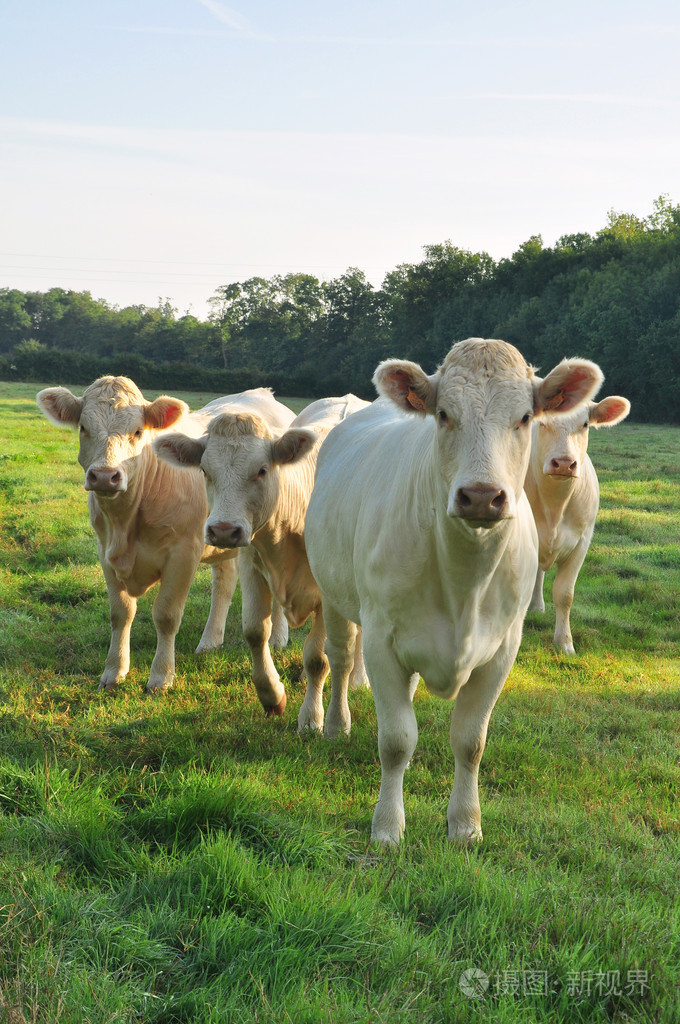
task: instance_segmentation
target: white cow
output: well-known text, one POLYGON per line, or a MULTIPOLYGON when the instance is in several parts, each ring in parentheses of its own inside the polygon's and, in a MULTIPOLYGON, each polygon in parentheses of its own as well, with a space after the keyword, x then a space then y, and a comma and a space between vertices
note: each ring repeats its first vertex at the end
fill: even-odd
POLYGON ((553 597, 556 613, 554 644, 566 654, 574 654, 574 648, 570 626, 570 610, 573 602, 575 583, 591 542, 599 505, 599 487, 596 473, 587 451, 589 427, 614 426, 630 413, 630 402, 623 397, 611 396, 597 403, 590 403, 566 417, 540 421, 533 425, 531 454, 525 487, 538 529, 539 545, 539 565, 529 611, 544 612, 543 586, 545 572, 557 565, 553 588, 553 597))
MULTIPOLYGON (((37 404, 46 417, 58 425, 79 428, 80 440, 79 461, 85 472, 85 488, 89 493, 90 519, 96 534, 99 558, 105 577, 110 605, 111 641, 99 688, 110 689, 127 675, 130 661, 130 633, 138 598, 160 580, 160 586, 152 609, 157 635, 157 647, 146 689, 154 691, 172 686, 175 668, 175 639, 193 577, 201 560, 212 566, 212 595, 210 612, 197 653, 216 647, 223 642, 226 616, 237 580, 237 563, 232 554, 203 544, 203 528, 208 509, 205 486, 200 472, 183 473, 158 459, 151 444, 157 433, 173 425, 189 434, 202 434, 212 418, 227 410, 255 411, 273 425, 283 426, 293 418, 293 413, 275 400, 268 389, 258 389, 220 398, 192 414, 184 401, 164 395, 149 403, 130 379, 106 375, 92 383, 79 398, 63 387, 45 389, 37 395, 37 404)), ((285 643, 287 625, 282 621, 283 634, 279 639, 285 643)))
POLYGON ((389 360, 379 364, 373 379, 381 398, 334 429, 320 450, 314 491, 308 507, 305 536, 311 569, 322 593, 332 684, 326 731, 350 728, 347 690, 353 623, 362 627, 364 657, 377 712, 382 781, 372 827, 374 840, 397 843, 404 829, 403 776, 417 742, 417 725, 411 701, 412 676, 419 672, 431 693, 456 702, 449 735, 455 760, 455 780, 448 810, 449 837, 463 841, 482 838, 477 778, 490 715, 516 655, 536 573, 538 539, 523 485, 529 458, 532 418, 563 415, 590 397, 602 379, 598 366, 585 360, 566 360, 540 381, 516 349, 503 341, 471 339, 456 344, 432 377, 411 361, 389 360))
MULTIPOLYGON (((154 444, 159 455, 180 465, 200 465, 205 475, 210 509, 205 531, 205 542, 229 550, 238 550, 243 594, 243 629, 252 654, 254 687, 266 713, 282 715, 286 705, 286 694, 268 649, 273 595, 293 627, 301 626, 311 614, 314 621, 303 646, 303 663, 308 683, 307 696, 300 712, 299 725, 323 724, 322 687, 329 668, 324 652, 325 630, 321 608, 321 597, 307 562, 304 533, 306 508, 313 487, 317 440, 346 418, 368 404, 349 394, 341 398, 322 399, 309 405, 284 431, 271 430, 258 416, 248 413, 223 415, 212 421, 204 438, 193 440, 170 432, 160 436, 154 444)), ((364 670, 358 643, 354 676, 359 683, 364 670)))

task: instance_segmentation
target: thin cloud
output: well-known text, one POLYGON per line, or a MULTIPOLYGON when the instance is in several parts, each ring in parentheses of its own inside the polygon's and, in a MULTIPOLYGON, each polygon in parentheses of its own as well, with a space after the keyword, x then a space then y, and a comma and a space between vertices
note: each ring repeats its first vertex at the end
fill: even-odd
POLYGON ((264 38, 262 34, 254 24, 248 19, 233 9, 215 0, 196 0, 221 22, 240 35, 252 38, 264 38))

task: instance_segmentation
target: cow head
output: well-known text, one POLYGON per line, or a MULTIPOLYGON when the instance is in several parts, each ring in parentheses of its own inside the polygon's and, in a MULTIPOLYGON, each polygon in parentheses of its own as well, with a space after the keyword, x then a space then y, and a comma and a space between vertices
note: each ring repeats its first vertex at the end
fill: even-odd
POLYGON ((139 468, 137 457, 152 439, 152 431, 169 427, 188 411, 188 406, 179 399, 162 396, 152 402, 147 402, 135 384, 126 377, 105 376, 95 381, 79 398, 63 387, 46 388, 37 395, 36 401, 43 414, 55 424, 79 429, 80 445, 78 460, 85 472, 84 487, 102 497, 114 497, 126 491, 135 478, 139 468))
POLYGON ((215 418, 209 425, 208 431, 201 439, 191 439, 176 433, 164 434, 155 441, 155 450, 160 457, 180 466, 200 466, 205 476, 210 511, 205 530, 205 543, 222 548, 249 546, 253 536, 271 517, 276 507, 280 492, 279 468, 296 462, 308 453, 317 442, 317 435, 309 429, 291 428, 275 438, 264 421, 254 414, 226 413, 215 418))
POLYGON ((538 420, 533 427, 532 452, 532 465, 534 473, 549 477, 557 482, 571 480, 579 476, 587 452, 589 427, 613 426, 622 421, 630 412, 630 402, 621 396, 611 396, 596 403, 588 403, 566 416, 538 420))
POLYGON ((455 344, 436 373, 428 377, 416 363, 391 359, 379 364, 373 379, 378 392, 395 402, 403 411, 415 416, 432 417, 438 475, 445 492, 446 512, 450 518, 474 528, 489 527, 514 516, 523 487, 530 452, 532 420, 538 417, 550 420, 565 416, 591 397, 604 379, 596 364, 582 359, 563 360, 545 379, 539 379, 515 347, 499 340, 472 339, 455 344))

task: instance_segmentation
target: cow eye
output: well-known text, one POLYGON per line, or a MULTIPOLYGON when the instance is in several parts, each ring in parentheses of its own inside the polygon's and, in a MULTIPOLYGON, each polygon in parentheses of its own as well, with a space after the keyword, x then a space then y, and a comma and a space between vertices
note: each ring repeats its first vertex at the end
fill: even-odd
POLYGON ((521 422, 522 424, 526 424, 530 421, 531 417, 531 413, 528 412, 522 417, 521 422))
POLYGON ((448 422, 448 417, 446 412, 441 408, 437 413, 437 417, 439 422, 443 424, 448 422))
POLYGON ((140 428, 135 431, 133 435, 135 439, 141 439, 143 432, 144 431, 140 428))
POLYGON ((589 425, 589 421, 585 421, 583 425, 583 429, 588 429, 589 425))
POLYGON ((267 472, 267 468, 266 466, 262 466, 259 470, 257 474, 257 477, 261 479, 262 478, 266 476, 267 472))

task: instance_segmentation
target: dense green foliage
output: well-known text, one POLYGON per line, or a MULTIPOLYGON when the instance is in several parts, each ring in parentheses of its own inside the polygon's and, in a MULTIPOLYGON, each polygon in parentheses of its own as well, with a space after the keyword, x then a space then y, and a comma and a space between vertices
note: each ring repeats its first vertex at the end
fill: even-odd
POLYGON ((647 219, 610 211, 607 225, 594 236, 582 233, 562 237, 554 246, 545 248, 539 235, 528 239, 511 258, 498 261, 457 248, 450 242, 425 246, 422 262, 398 266, 376 290, 356 267, 326 283, 304 273, 252 279, 218 288, 207 322, 190 315, 178 316, 172 306, 115 308, 89 294, 51 288, 46 294, 0 289, 0 380, 67 380, 85 385, 103 372, 126 373, 142 387, 212 389, 227 393, 258 385, 270 385, 279 393, 317 396, 351 392, 373 398, 371 376, 379 360, 389 355, 415 359, 430 373, 455 341, 470 336, 500 337, 515 344, 529 361, 546 371, 566 355, 594 358, 606 372, 608 393, 620 393, 631 399, 634 420, 678 423, 680 410, 671 399, 680 387, 680 208, 661 196, 647 219))
MULTIPOLYGON (((194 583, 178 639, 178 674, 172 691, 155 698, 142 693, 156 643, 146 598, 133 627, 133 669, 114 695, 96 690, 108 640, 107 600, 76 457, 77 437, 44 421, 34 405, 35 385, 1 384, 0 397, 0 1020, 4 1024, 269 1024, 676 1024, 680 1017, 680 910, 677 899, 680 708, 680 429, 629 423, 591 437, 590 450, 602 484, 602 506, 593 544, 577 586, 572 622, 577 654, 569 659, 551 649, 554 609, 529 616, 519 657, 493 714, 479 778, 485 841, 476 849, 458 849, 444 838, 453 764, 448 745, 449 705, 419 689, 414 702, 421 736, 405 781, 407 832, 399 851, 370 847, 370 821, 379 786, 375 712, 370 693, 351 693, 353 728, 348 743, 295 733, 301 698, 301 630, 276 658, 290 698, 284 719, 265 719, 249 680, 249 658, 240 633, 238 600, 230 613, 224 649, 199 659, 193 654, 209 604, 209 573, 203 566, 194 583), (478 999, 467 997, 458 979, 472 967, 489 975, 489 990, 478 999)), ((183 394, 194 408, 212 396, 183 394)))

